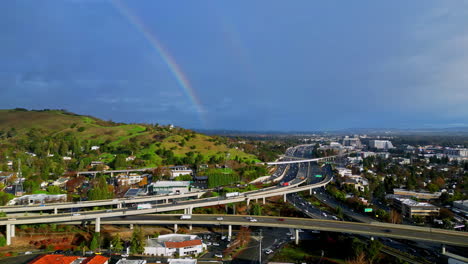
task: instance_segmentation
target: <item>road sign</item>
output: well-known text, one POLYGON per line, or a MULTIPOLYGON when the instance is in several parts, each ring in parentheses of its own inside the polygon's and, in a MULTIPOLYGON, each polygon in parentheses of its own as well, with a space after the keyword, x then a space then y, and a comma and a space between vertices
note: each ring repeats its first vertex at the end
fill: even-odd
POLYGON ((365 207, 364 212, 371 212, 374 210, 371 208, 366 208, 365 207))
POLYGON ((320 178, 323 176, 318 174, 316 175, 315 176, 315 177, 320 178))

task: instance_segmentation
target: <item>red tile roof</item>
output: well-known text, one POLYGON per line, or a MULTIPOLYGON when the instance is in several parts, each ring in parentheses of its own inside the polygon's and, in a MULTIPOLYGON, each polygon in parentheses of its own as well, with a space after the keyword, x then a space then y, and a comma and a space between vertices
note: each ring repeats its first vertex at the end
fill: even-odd
POLYGON ((84 264, 105 264, 110 259, 108 258, 100 255, 96 255, 96 256, 88 258, 83 262, 81 263, 84 264))
POLYGON ((37 258, 29 263, 30 264, 70 264, 74 261, 80 257, 76 256, 55 255, 44 255, 38 258, 37 258))
POLYGON ((179 242, 165 242, 164 241, 165 247, 170 248, 181 248, 193 246, 200 245, 202 244, 202 241, 199 239, 195 239, 197 240, 190 240, 179 242))

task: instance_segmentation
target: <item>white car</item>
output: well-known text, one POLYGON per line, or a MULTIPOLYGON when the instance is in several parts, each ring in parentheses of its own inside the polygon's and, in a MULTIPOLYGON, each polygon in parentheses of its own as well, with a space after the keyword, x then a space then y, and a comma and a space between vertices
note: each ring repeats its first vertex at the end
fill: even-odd
POLYGON ((254 218, 253 218, 248 221, 252 222, 258 222, 258 220, 254 218))
POLYGON ((212 245, 215 246, 219 246, 219 243, 215 242, 214 241, 212 245))
POLYGON ((274 252, 270 249, 266 249, 265 252, 268 256, 270 254, 274 252))
POLYGON ((73 213, 73 216, 80 216, 80 214, 78 213, 73 213))
POLYGON ((217 217, 216 220, 221 221, 225 220, 224 219, 223 217, 217 217))
POLYGON ((211 246, 213 244, 211 242, 207 242, 205 243, 207 246, 211 246))
POLYGON ((32 252, 30 251, 28 251, 23 254, 27 255, 32 254, 32 252))
POLYGON ((223 258, 223 255, 221 254, 215 254, 214 256, 218 258, 223 258))
POLYGON ((221 239, 221 240, 225 240, 227 237, 226 236, 222 236, 221 239))

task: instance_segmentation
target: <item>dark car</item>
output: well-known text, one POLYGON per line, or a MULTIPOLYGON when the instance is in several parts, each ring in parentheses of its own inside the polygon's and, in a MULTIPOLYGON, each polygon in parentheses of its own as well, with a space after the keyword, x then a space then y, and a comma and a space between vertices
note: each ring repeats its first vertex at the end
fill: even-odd
POLYGON ((282 218, 279 218, 276 220, 280 221, 284 221, 286 219, 282 218))

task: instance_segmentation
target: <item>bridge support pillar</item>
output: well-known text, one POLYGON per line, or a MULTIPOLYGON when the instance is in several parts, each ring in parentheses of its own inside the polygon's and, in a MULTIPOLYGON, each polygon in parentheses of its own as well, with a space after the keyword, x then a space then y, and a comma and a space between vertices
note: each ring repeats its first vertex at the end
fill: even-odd
POLYGON ((7 224, 6 227, 6 245, 11 245, 11 224, 7 224))
POLYGON ((165 199, 165 202, 166 204, 169 203, 169 199, 165 199))
POLYGON ((445 245, 442 245, 442 254, 446 254, 446 249, 445 245))
POLYGON ((266 200, 265 202, 265 197, 263 197, 263 204, 265 204, 266 200))
POLYGON ((120 203, 117 204, 117 209, 122 209, 122 204, 120 203))
POLYGON ((192 230, 192 224, 189 225, 189 230, 192 230))
POLYGON ((250 203, 250 199, 247 199, 247 207, 250 203))
POLYGON ((13 224, 9 225, 11 226, 11 232, 10 230, 11 237, 15 237, 15 225, 13 224))
POLYGON ((178 224, 174 224, 174 233, 177 233, 178 229, 178 224))
POLYGON ((56 207, 54 207, 54 214, 58 214, 58 208, 56 207))
POLYGON ((114 177, 114 173, 112 172, 110 174, 112 179, 114 177))
POLYGON ((134 226, 133 224, 130 224, 129 228, 131 229, 129 230, 133 230, 134 226))
POLYGON ((232 225, 228 225, 228 238, 231 238, 232 236, 232 225))
POLYGON ((95 221, 95 231, 96 233, 100 233, 100 219, 101 221, 100 217, 97 217, 95 221))
POLYGON ((283 200, 285 201, 283 202, 287 202, 287 194, 285 192, 284 196, 283 200))
POLYGON ((295 229, 295 244, 298 245, 299 243, 299 229, 295 229))
POLYGON ((312 195, 313 190, 312 187, 309 191, 309 195, 312 195))

